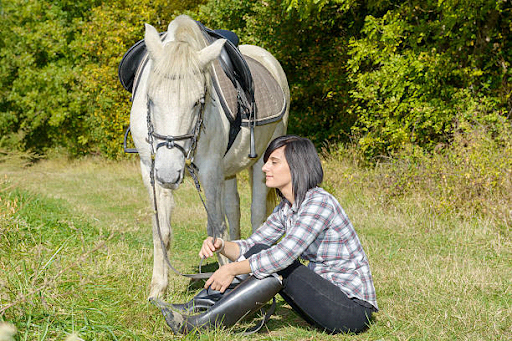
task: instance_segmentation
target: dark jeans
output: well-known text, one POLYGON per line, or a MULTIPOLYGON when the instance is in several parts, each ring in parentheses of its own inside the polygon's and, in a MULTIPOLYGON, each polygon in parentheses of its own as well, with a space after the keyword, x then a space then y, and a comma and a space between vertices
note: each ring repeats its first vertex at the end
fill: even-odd
MULTIPOLYGON (((363 331, 367 328, 372 317, 373 308, 368 303, 348 298, 337 286, 320 276, 304 265, 296 261, 288 267, 277 273, 283 277, 283 288, 280 293, 284 300, 305 320, 309 323, 317 327, 330 333, 347 332, 352 332, 357 333, 363 331)), ((246 258, 263 250, 270 246, 258 244, 244 254, 246 258)))

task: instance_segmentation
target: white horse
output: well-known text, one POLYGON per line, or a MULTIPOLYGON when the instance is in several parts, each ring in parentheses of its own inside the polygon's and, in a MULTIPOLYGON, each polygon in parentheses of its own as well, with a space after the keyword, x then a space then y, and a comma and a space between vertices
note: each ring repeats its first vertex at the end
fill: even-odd
POLYGON ((146 24, 145 41, 149 56, 149 61, 141 72, 131 110, 130 127, 133 139, 140 157, 142 178, 149 191, 151 202, 154 203, 153 188, 150 182, 152 169, 155 180, 156 206, 163 240, 166 250, 162 250, 157 230, 156 218, 153 219, 154 265, 149 298, 163 297, 168 284, 168 269, 164 259, 169 248, 171 236, 171 215, 174 207, 173 194, 183 180, 187 158, 192 158, 198 170, 197 174, 205 196, 208 213, 207 231, 209 235, 228 239, 240 238, 240 202, 237 188, 236 173, 249 168, 252 187, 251 222, 254 231, 266 220, 269 210, 267 198, 269 192, 265 185, 265 176, 261 169, 263 164, 262 155, 271 140, 286 133, 290 96, 286 76, 279 63, 270 53, 256 46, 244 45, 239 47, 241 52, 257 61, 269 71, 283 90, 287 108, 282 120, 255 127, 255 148, 259 159, 249 158, 250 132, 249 127, 242 127, 233 144, 227 153, 229 122, 219 102, 219 98, 212 85, 212 63, 219 55, 226 40, 220 39, 208 45, 197 23, 189 17, 183 15, 178 17, 169 24, 167 34, 163 42, 153 26, 146 24), (188 135, 199 137, 195 144, 188 135), (227 231, 226 217, 231 231, 227 231), (153 129, 155 134, 148 133, 153 129))

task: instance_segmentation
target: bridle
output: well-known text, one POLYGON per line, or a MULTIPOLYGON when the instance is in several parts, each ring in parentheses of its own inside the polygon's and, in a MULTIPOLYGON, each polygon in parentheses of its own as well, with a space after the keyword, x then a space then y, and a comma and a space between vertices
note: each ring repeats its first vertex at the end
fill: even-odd
MULTIPOLYGON (((156 152, 159 148, 164 147, 171 149, 175 148, 181 151, 185 157, 185 164, 190 174, 193 179, 200 198, 206 211, 209 221, 213 221, 209 217, 209 213, 204 200, 200 193, 201 191, 199 181, 196 174, 197 168, 193 161, 203 123, 205 107, 205 100, 207 93, 206 85, 203 94, 199 101, 200 105, 199 113, 194 127, 191 133, 182 135, 163 135, 155 132, 154 126, 151 120, 151 98, 147 95, 147 122, 148 136, 146 140, 150 146, 151 150, 151 159, 150 182, 153 193, 153 206, 159 239, 160 239, 162 251, 165 255, 164 259, 171 270, 179 275, 193 279, 203 279, 208 278, 213 274, 212 272, 206 273, 201 273, 202 258, 199 267, 199 274, 183 274, 173 267, 168 257, 165 245, 163 241, 159 220, 158 210, 156 197, 155 174, 155 160, 156 152), (183 141, 191 139, 191 143, 188 151, 175 141, 183 141), (154 144, 155 140, 162 140, 162 142, 158 143, 155 149, 154 144)), ((214 242, 216 237, 214 232, 214 242)))
POLYGON ((147 124, 148 136, 147 141, 150 145, 152 158, 154 161, 154 156, 159 148, 164 147, 171 149, 176 148, 182 152, 186 160, 192 162, 194 157, 198 139, 199 139, 200 131, 203 125, 204 112, 205 108, 205 98, 207 93, 206 86, 205 88, 204 94, 199 101, 200 105, 199 114, 196 120, 196 124, 191 133, 182 135, 164 135, 156 133, 151 118, 151 104, 152 102, 148 94, 147 99, 147 124), (191 139, 191 144, 189 150, 187 151, 180 145, 175 142, 178 141, 188 140, 191 139), (164 141, 157 144, 156 149, 154 147, 154 141, 155 139, 164 141))

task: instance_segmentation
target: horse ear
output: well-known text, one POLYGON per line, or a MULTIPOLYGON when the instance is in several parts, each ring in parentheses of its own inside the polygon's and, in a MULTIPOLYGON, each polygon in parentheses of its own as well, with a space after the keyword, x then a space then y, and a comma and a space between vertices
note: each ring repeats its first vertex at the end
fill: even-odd
POLYGON ((180 24, 186 17, 190 20, 192 20, 185 15, 180 15, 177 17, 169 23, 166 36, 165 41, 171 41, 175 40, 175 34, 176 30, 180 24))
POLYGON ((163 45, 160 39, 160 35, 159 35, 157 30, 152 26, 148 24, 145 24, 145 43, 150 54, 152 59, 155 59, 155 57, 161 56, 163 52, 163 45))
POLYGON ((215 42, 199 51, 199 59, 202 67, 204 67, 209 63, 219 56, 222 49, 226 41, 226 39, 219 39, 215 41, 215 42))

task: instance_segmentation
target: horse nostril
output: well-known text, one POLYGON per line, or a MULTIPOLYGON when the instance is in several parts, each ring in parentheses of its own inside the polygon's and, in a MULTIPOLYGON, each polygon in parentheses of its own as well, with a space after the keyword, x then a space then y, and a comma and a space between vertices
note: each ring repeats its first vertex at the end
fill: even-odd
POLYGON ((156 180, 162 185, 165 187, 174 186, 176 186, 180 184, 183 178, 183 172, 179 170, 161 169, 157 169, 155 173, 156 180))

